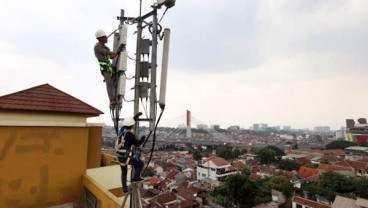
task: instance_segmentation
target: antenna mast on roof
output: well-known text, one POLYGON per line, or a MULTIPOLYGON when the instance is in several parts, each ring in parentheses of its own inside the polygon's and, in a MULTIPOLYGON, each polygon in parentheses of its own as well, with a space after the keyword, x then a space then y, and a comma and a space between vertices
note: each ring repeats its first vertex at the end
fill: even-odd
MULTIPOLYGON (((175 0, 157 0, 151 7, 153 10, 142 16, 142 0, 140 0, 139 17, 125 17, 124 10, 122 9, 119 17, 117 18, 120 22, 118 32, 114 31, 114 36, 113 51, 121 51, 113 61, 113 65, 116 69, 116 73, 114 85, 115 92, 116 104, 110 107, 112 118, 117 136, 119 136, 119 128, 120 114, 125 96, 127 63, 128 54, 126 50, 127 38, 127 25, 137 24, 137 37, 136 48, 135 71, 135 83, 133 88, 134 92, 134 115, 140 115, 140 103, 147 108, 149 103, 149 115, 145 109, 145 118, 137 118, 134 133, 138 138, 139 132, 139 122, 149 122, 149 128, 150 132, 142 146, 144 146, 149 139, 150 135, 153 133, 151 152, 146 168, 151 160, 155 145, 155 140, 156 130, 164 110, 166 99, 166 85, 168 66, 169 47, 170 37, 170 29, 166 28, 163 31, 161 26, 158 22, 157 11, 164 6, 168 9, 175 5, 175 0), (156 81, 157 71, 157 52, 158 38, 163 41, 163 49, 160 94, 159 100, 157 100, 156 89, 157 85, 156 81), (147 27, 152 36, 152 40, 142 38, 143 29, 147 27), (162 111, 156 120, 157 107, 157 103, 162 111), (152 21, 148 23, 145 21, 152 16, 152 21), (148 62, 151 54, 151 62, 148 62)), ((133 199, 136 192, 131 191, 130 208, 137 207, 133 199)))

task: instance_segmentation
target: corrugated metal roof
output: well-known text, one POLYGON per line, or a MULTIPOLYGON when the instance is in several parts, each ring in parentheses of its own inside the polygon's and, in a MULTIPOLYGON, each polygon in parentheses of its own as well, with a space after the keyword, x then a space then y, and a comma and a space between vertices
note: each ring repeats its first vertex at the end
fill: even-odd
POLYGON ((21 91, 6 95, 0 97, 0 110, 23 111, 50 112, 59 113, 82 114, 92 116, 97 116, 104 113, 99 110, 72 96, 66 93, 59 90, 48 84, 45 84, 38 86, 21 91))

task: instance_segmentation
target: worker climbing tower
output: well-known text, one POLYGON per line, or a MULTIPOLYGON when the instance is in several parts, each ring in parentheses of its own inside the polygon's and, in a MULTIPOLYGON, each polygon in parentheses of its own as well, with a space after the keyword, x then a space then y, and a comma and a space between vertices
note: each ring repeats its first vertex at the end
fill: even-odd
MULTIPOLYGON (((118 18, 119 22, 119 28, 112 33, 114 39, 113 44, 113 50, 118 52, 118 56, 113 61, 113 65, 116 70, 114 81, 114 92, 116 104, 110 106, 110 110, 116 133, 119 137, 119 124, 122 119, 120 115, 123 108, 123 102, 128 102, 126 98, 126 89, 134 90, 134 112, 126 112, 126 114, 135 115, 136 123, 134 133, 138 138, 140 122, 148 122, 149 130, 150 131, 143 145, 144 147, 149 140, 151 142, 150 155, 148 161, 145 161, 147 165, 143 172, 145 171, 152 157, 155 145, 156 130, 164 110, 166 101, 166 85, 168 66, 170 35, 170 29, 167 28, 163 29, 158 20, 158 11, 163 8, 166 8, 161 18, 164 16, 167 10, 175 5, 175 0, 158 0, 151 6, 152 10, 146 14, 142 15, 142 0, 140 0, 140 11, 138 17, 126 17, 123 8, 118 18), (128 69, 127 61, 128 57, 127 47, 127 42, 128 26, 137 25, 136 30, 137 39, 136 43, 135 64, 134 86, 126 86, 127 80, 126 72, 128 69), (157 78, 157 49, 159 40, 163 41, 163 52, 161 64, 160 94, 157 100, 157 78), (148 30, 152 34, 152 39, 142 38, 142 34, 144 30, 148 30), (160 106, 161 111, 157 119, 157 106, 160 106), (147 106, 143 110, 143 114, 141 113, 140 106, 147 106)), ((141 203, 137 204, 137 200, 132 200, 140 197, 135 195, 139 191, 130 191, 130 208, 141 207, 141 203)), ((138 187, 136 184, 131 187, 138 187)))

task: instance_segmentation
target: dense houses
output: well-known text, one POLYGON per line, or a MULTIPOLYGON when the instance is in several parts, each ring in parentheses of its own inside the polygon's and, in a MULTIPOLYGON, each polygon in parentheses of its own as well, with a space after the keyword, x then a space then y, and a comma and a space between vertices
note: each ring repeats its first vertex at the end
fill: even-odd
MULTIPOLYGON (((242 154, 236 159, 226 160, 213 154, 198 161, 194 160, 192 155, 185 151, 181 152, 154 151, 149 167, 153 170, 154 174, 149 180, 145 181, 141 193, 145 207, 206 207, 209 203, 207 197, 208 193, 225 181, 228 176, 239 173, 246 167, 249 171, 249 178, 254 181, 269 177, 280 176, 286 177, 295 187, 300 189, 305 182, 318 180, 319 175, 327 171, 332 171, 343 175, 355 177, 367 177, 368 165, 368 157, 345 158, 345 150, 319 150, 302 148, 295 150, 286 150, 282 160, 290 160, 303 164, 299 169, 290 171, 281 169, 270 165, 264 165, 260 163, 259 156, 251 153, 242 154)), ((367 202, 362 199, 351 199, 340 196, 336 197, 337 202, 316 201, 309 199, 304 196, 294 196, 290 202, 293 207, 306 207, 337 208, 342 207, 340 201, 344 201, 344 203, 357 204, 356 207, 366 207, 361 205, 367 202)), ((283 198, 282 193, 272 189, 272 195, 273 199, 278 199, 283 198)), ((281 203, 277 200, 265 206, 277 206, 281 203)), ((143 159, 147 159, 150 155, 142 155, 143 159)))

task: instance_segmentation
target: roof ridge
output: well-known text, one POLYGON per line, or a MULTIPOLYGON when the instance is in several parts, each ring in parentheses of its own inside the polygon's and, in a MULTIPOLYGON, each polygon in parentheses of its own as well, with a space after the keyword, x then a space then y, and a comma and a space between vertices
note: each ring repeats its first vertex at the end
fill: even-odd
POLYGON ((81 100, 46 83, 44 84, 33 87, 12 93, 0 97, 0 108, 7 110, 18 110, 55 112, 70 113, 79 113, 91 115, 99 115, 104 113, 101 111, 81 100))

